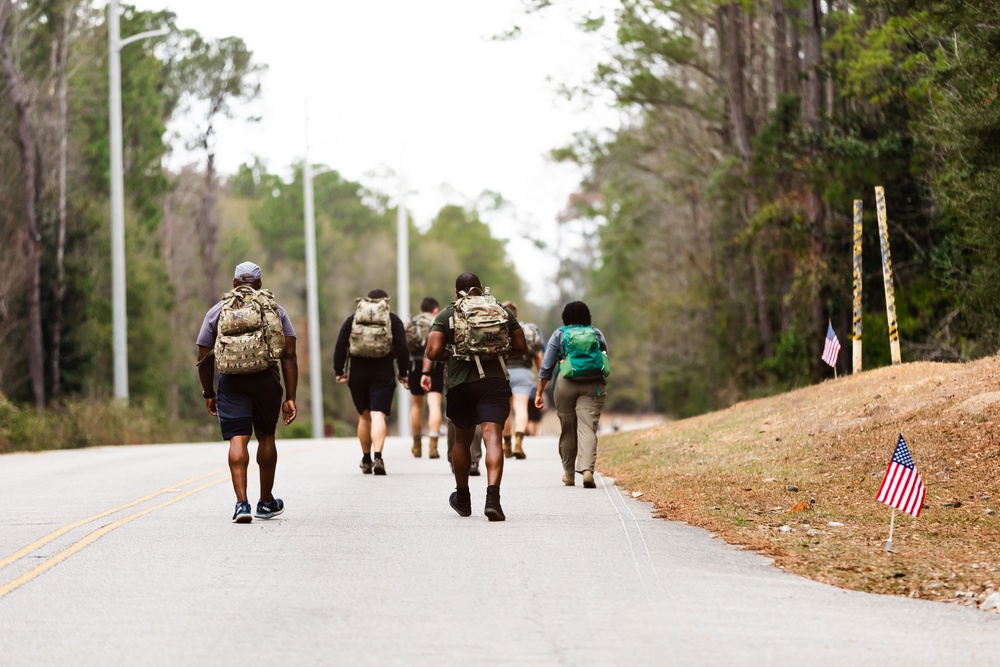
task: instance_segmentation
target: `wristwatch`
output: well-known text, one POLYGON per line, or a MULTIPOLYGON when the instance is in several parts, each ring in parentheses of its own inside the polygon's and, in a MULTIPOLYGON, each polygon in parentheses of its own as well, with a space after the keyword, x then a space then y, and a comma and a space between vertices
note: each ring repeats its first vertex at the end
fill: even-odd
POLYGON ((215 398, 216 396, 216 392, 212 390, 207 390, 209 391, 203 391, 202 394, 204 398, 208 399, 215 398))

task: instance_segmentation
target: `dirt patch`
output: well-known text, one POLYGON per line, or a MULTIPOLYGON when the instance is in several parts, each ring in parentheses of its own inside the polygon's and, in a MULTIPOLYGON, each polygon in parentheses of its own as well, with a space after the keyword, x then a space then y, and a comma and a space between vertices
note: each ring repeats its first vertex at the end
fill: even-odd
POLYGON ((629 491, 642 491, 642 500, 653 502, 657 516, 704 527, 727 541, 769 555, 781 569, 845 588, 975 605, 1000 588, 1000 449, 1000 359, 991 358, 968 364, 913 363, 872 370, 773 397, 740 403, 725 410, 640 431, 602 436, 597 467, 629 491), (891 508, 874 500, 900 432, 905 436, 928 492, 919 519, 897 512, 892 554, 885 551, 891 508))

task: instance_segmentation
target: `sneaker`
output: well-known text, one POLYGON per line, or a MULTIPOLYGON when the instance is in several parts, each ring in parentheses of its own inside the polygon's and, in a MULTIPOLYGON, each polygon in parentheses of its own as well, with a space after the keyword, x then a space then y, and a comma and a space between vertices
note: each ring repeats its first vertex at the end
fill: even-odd
POLYGON ((481 474, 478 463, 470 467, 469 475, 472 476, 480 476, 481 474))
POLYGON ((283 513, 284 509, 283 501, 279 498, 275 498, 268 502, 262 501, 258 502, 255 514, 255 518, 262 519, 270 519, 283 513))
POLYGON ((564 473, 562 479, 564 486, 575 486, 575 477, 573 473, 564 473))
POLYGON ((372 474, 373 470, 373 465, 372 461, 367 461, 361 460, 360 467, 364 475, 365 474, 372 474))
POLYGON ((487 492, 484 513, 490 522, 497 521, 505 521, 505 516, 501 507, 500 502, 499 486, 487 486, 487 492))
POLYGON ((252 521, 251 508, 249 502, 245 501, 236 503, 235 510, 232 521, 235 523, 248 523, 252 521))
POLYGON ((596 488, 596 483, 594 477, 593 471, 588 470, 583 472, 583 488, 596 488))
POLYGON ((386 475, 386 472, 383 459, 379 458, 374 460, 373 465, 373 475, 386 475))
POLYGON ((472 512, 470 492, 468 488, 461 490, 457 489, 450 495, 449 502, 451 507, 461 516, 466 517, 471 516, 472 512))

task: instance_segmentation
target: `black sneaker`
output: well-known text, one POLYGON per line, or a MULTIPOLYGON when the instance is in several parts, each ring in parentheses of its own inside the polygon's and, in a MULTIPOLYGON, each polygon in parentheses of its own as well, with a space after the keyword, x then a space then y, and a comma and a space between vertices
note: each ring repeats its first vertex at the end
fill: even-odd
POLYGON ((505 516, 501 507, 500 502, 499 486, 487 486, 486 500, 484 513, 490 521, 505 521, 505 516))
POLYGON ((457 489, 450 495, 449 501, 450 505, 459 515, 464 517, 471 516, 472 512, 470 492, 468 488, 464 489, 457 489))
POLYGON ((283 513, 284 509, 283 501, 279 498, 275 498, 268 502, 260 501, 258 502, 255 514, 255 518, 262 519, 270 519, 283 513))
POLYGON ((236 523, 248 523, 252 522, 251 505, 246 501, 236 503, 235 510, 232 521, 236 523))
POLYGON ((478 464, 476 464, 471 466, 469 473, 470 476, 480 476, 481 474, 478 464))
POLYGON ((372 474, 373 470, 373 464, 371 460, 367 461, 361 460, 360 467, 364 475, 365 474, 372 474))
POLYGON ((373 467, 373 475, 386 475, 385 467, 383 459, 379 458, 374 460, 373 467))

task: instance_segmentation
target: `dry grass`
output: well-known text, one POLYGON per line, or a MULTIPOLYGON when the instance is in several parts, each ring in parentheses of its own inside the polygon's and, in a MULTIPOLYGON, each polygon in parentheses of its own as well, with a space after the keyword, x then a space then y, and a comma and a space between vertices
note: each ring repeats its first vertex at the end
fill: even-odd
POLYGON ((1000 358, 991 358, 968 364, 913 363, 869 371, 773 397, 741 403, 726 410, 645 430, 602 437, 597 467, 654 505, 658 516, 706 528, 728 542, 769 555, 781 569, 844 588, 975 605, 1000 587, 1000 516, 992 512, 1000 508, 998 430, 1000 419, 1000 358), (897 512, 892 554, 885 552, 891 508, 874 500, 900 432, 905 436, 928 491, 919 519, 897 512))

